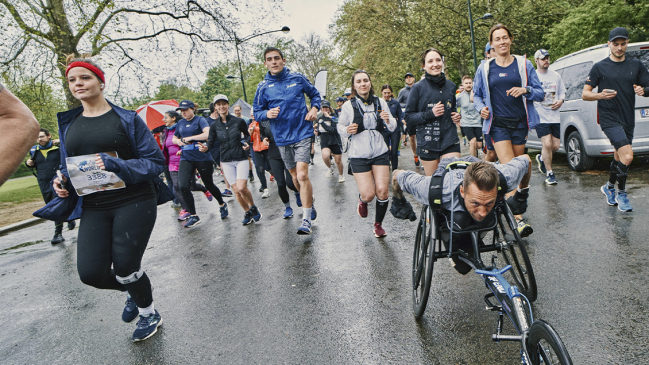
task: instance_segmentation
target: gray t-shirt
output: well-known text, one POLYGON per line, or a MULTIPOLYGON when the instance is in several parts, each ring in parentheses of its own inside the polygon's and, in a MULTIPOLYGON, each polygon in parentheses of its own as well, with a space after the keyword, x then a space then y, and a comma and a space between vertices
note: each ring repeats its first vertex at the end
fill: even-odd
POLYGON ((461 127, 482 127, 482 121, 480 115, 475 108, 474 103, 470 99, 470 95, 465 92, 461 92, 457 97, 457 104, 460 108, 461 120, 461 127))

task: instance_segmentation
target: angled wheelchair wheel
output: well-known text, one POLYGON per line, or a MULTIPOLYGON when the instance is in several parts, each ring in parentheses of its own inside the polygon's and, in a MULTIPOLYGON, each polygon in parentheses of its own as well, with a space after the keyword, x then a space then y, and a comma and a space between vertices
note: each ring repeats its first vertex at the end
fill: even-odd
POLYGON ((572 361, 564 344, 554 329, 547 323, 541 320, 537 320, 531 326, 528 334, 526 347, 529 354, 532 365, 572 365, 572 361))
POLYGON ((416 319, 420 319, 425 311, 429 295, 430 290, 433 267, 435 259, 434 255, 435 251, 436 241, 431 238, 433 231, 434 223, 431 211, 427 206, 424 206, 420 215, 420 219, 418 224, 414 248, 412 273, 413 297, 413 309, 416 319))
POLYGON ((498 234, 502 241, 503 247, 502 254, 504 259, 507 264, 513 266, 510 271, 519 290, 531 303, 537 299, 537 286, 534 274, 528 254, 517 229, 516 221, 508 205, 504 204, 499 210, 498 219, 498 234))

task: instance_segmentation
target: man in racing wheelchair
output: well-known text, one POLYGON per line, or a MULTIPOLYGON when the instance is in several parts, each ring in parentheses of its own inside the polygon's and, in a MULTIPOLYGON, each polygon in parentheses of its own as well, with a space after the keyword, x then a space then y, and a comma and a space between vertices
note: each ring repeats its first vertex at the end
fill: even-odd
MULTIPOLYGON (((432 176, 423 176, 413 171, 395 170, 392 177, 392 183, 394 190, 394 204, 398 202, 405 203, 403 192, 411 194, 420 203, 435 208, 450 221, 450 212, 453 211, 454 230, 461 230, 470 227, 482 228, 492 226, 496 218, 493 209, 499 199, 503 199, 506 193, 518 189, 507 201, 513 214, 522 214, 526 211, 529 189, 520 190, 529 186, 531 171, 531 161, 528 155, 520 155, 506 164, 493 164, 471 156, 446 158, 440 161, 438 168, 432 176), (466 168, 448 169, 452 165, 465 165, 466 168)), ((453 249, 460 249, 469 255, 474 255, 470 234, 453 234, 453 249)), ((471 271, 471 266, 455 256, 451 258, 457 271, 464 275, 471 271)), ((448 246, 448 230, 442 230, 442 242, 448 246)))

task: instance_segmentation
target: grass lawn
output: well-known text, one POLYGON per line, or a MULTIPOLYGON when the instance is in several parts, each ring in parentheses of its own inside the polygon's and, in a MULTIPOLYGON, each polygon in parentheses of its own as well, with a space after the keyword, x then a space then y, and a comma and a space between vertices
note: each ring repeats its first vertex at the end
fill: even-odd
POLYGON ((35 201, 42 200, 42 197, 36 177, 32 177, 10 180, 4 183, 0 188, 0 203, 12 203, 17 204, 35 201))

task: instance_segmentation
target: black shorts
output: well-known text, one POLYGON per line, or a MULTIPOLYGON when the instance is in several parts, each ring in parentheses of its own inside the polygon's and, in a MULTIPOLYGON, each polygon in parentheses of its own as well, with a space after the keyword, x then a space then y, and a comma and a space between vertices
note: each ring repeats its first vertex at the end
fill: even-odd
POLYGON ((482 128, 480 127, 461 127, 461 129, 464 134, 469 141, 473 139, 474 138, 476 138, 476 141, 481 143, 483 141, 482 136, 482 128))
POLYGON ((341 147, 339 144, 334 144, 330 145, 321 145, 321 150, 326 148, 330 149, 331 153, 332 154, 336 155, 340 155, 342 154, 341 147))
POLYGON ((616 150, 624 146, 632 144, 634 128, 633 127, 629 128, 619 124, 612 123, 605 126, 602 124, 602 130, 616 150))
POLYGON ((381 155, 374 158, 351 158, 349 163, 351 167, 352 173, 362 173, 371 171, 373 165, 381 165, 390 166, 390 159, 389 152, 385 152, 385 153, 381 155))
POLYGON ((431 161, 435 160, 440 159, 441 156, 451 153, 460 153, 461 151, 460 142, 454 144, 442 151, 431 151, 422 149, 417 145, 417 154, 421 160, 426 161, 431 161))
POLYGON ((558 139, 560 139, 560 123, 540 123, 536 128, 537 137, 540 138, 550 134, 554 137, 558 139))
POLYGON ((408 136, 412 136, 416 135, 416 125, 409 125, 407 128, 407 132, 408 136))

